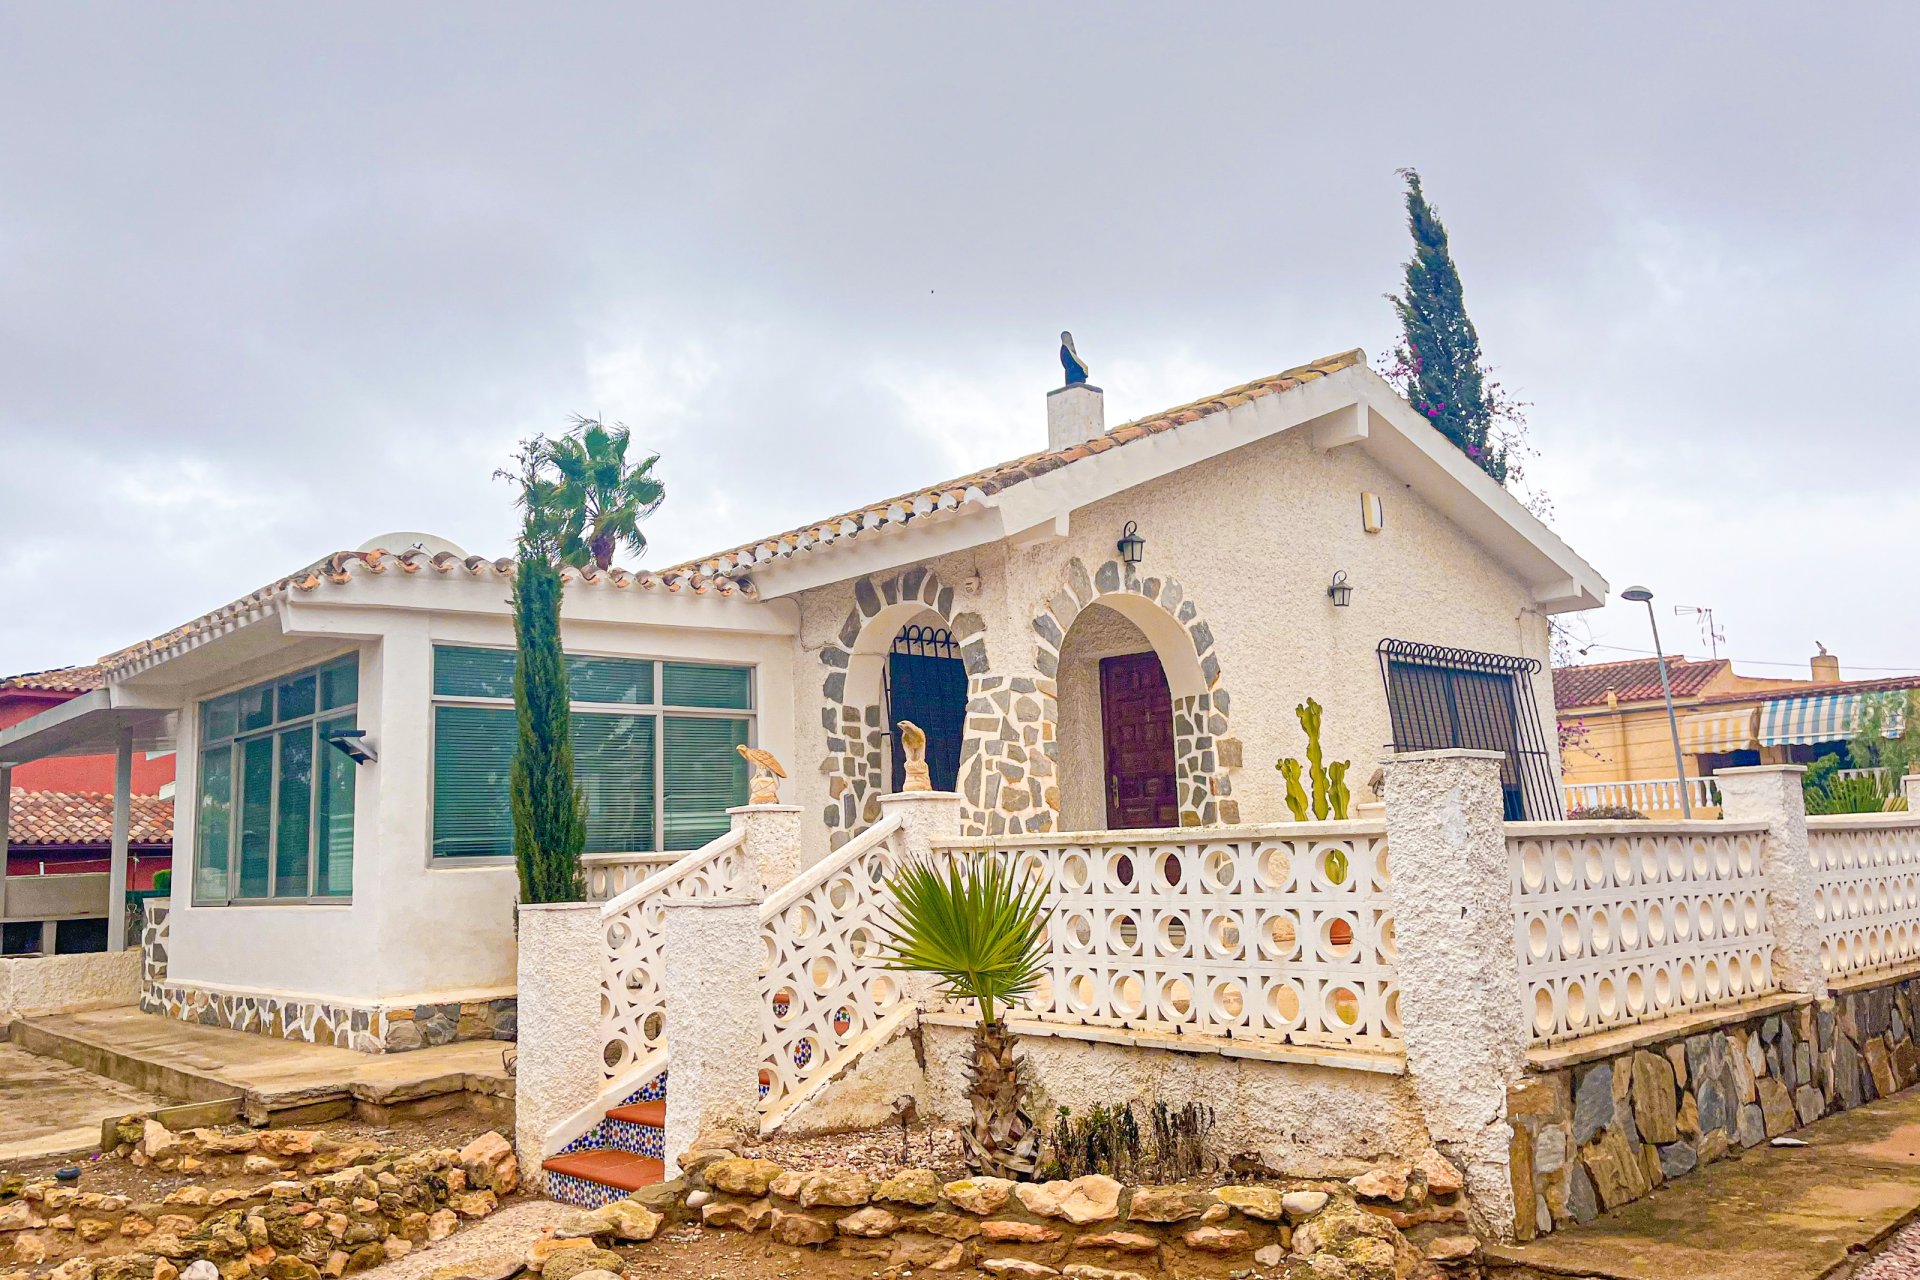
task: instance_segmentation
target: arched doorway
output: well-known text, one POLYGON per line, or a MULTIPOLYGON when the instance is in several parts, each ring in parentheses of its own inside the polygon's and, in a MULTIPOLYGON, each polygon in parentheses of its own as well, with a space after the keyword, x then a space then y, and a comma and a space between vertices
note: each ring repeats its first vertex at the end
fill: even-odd
POLYGON ((1128 829, 1180 826, 1172 695, 1166 671, 1148 636, 1122 612, 1099 602, 1081 611, 1066 634, 1060 653, 1058 745, 1062 826, 1070 830, 1128 829))

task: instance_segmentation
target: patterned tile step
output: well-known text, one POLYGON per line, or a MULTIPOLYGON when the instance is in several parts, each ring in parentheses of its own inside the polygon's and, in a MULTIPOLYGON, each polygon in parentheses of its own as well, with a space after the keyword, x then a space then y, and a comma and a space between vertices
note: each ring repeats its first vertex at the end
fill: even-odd
POLYGON ((666 1105, 664 1100, 653 1100, 612 1108, 606 1112, 607 1119, 654 1127, 664 1128, 666 1105))
MULTIPOLYGON (((664 1181, 664 1166, 661 1160, 624 1151, 604 1150, 589 1150, 549 1158, 542 1163, 543 1170, 558 1177, 549 1179, 550 1184, 560 1179, 575 1182, 596 1183, 615 1192, 599 1202, 620 1198, 625 1194, 664 1181)), ((571 1198, 555 1195, 556 1199, 571 1198)), ((550 1190, 561 1190, 550 1185, 550 1190)))

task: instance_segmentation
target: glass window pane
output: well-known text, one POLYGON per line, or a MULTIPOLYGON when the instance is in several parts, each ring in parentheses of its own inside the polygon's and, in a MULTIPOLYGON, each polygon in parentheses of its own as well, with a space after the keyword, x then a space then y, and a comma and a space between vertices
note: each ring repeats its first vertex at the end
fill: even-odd
POLYGON ((647 705, 653 702, 653 665, 652 661, 575 655, 566 655, 570 700, 574 702, 634 704, 647 705))
POLYGON ((654 850, 654 800, 656 719, 649 715, 573 714, 571 740, 574 750, 576 782, 585 794, 588 810, 585 852, 638 852, 654 850))
POLYGON ((751 710, 751 668, 669 663, 664 665, 664 705, 681 707, 751 710))
POLYGON ((320 704, 323 709, 330 710, 355 704, 357 700, 358 657, 350 657, 323 669, 320 673, 320 704))
POLYGON ((729 827, 727 808, 747 803, 748 767, 735 748, 748 742, 748 722, 742 719, 667 717, 665 729, 665 849, 674 850, 694 849, 723 834, 729 827))
POLYGON ((233 736, 237 727, 237 697, 231 694, 202 703, 202 741, 220 740, 233 736))
POLYGON ((343 752, 326 744, 324 738, 331 731, 354 728, 352 716, 323 722, 320 728, 316 806, 317 896, 345 896, 351 893, 354 820, 354 790, 357 767, 343 752))
POLYGON ((441 696, 512 698, 513 680, 517 657, 515 651, 442 646, 434 650, 434 693, 441 696))
POLYGON ((272 721, 272 703, 273 685, 267 684, 244 690, 234 695, 238 708, 240 731, 246 731, 267 727, 272 721))
POLYGON ((512 824, 510 794, 510 771, 517 744, 517 721, 512 708, 435 707, 433 853, 437 857, 504 856, 512 854, 512 824))
POLYGON ((271 801, 272 796, 274 743, 269 736, 243 743, 239 883, 236 896, 242 898, 266 897, 269 890, 269 852, 272 822, 271 801))
POLYGON ((314 754, 314 730, 308 725, 280 734, 279 762, 278 821, 275 836, 275 856, 274 897, 308 897, 314 754))
POLYGON ((282 722, 314 714, 317 681, 315 675, 308 673, 283 682, 279 685, 277 719, 282 722))
POLYGON ((200 760, 200 784, 196 826, 195 899, 201 901, 224 901, 228 896, 228 882, 233 780, 232 747, 224 746, 202 753, 200 760))

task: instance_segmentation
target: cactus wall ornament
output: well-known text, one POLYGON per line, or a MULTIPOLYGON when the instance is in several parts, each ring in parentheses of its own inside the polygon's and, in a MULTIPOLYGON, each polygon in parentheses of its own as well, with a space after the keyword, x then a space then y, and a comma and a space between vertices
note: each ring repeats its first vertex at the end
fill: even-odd
POLYGON ((1311 786, 1311 811, 1313 819, 1324 821, 1331 815, 1336 820, 1348 819, 1351 793, 1344 779, 1352 763, 1338 760, 1331 765, 1325 764, 1320 738, 1323 715, 1322 706, 1311 698, 1295 710, 1307 738, 1306 767, 1296 758, 1283 758, 1276 763, 1286 781, 1286 802, 1296 821, 1308 821, 1309 798, 1302 781, 1303 771, 1311 786))

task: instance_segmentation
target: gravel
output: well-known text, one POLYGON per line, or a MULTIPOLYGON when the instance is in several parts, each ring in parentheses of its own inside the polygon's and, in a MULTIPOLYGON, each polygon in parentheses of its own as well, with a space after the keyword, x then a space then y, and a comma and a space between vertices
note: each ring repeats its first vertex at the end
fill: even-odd
POLYGON ((946 1125, 913 1125, 906 1134, 904 1159, 902 1130, 897 1126, 810 1138, 777 1137, 749 1145, 743 1153, 772 1161, 786 1168, 801 1169, 849 1166, 878 1179, 907 1168, 930 1168, 946 1180, 966 1177, 964 1150, 957 1128, 946 1125))
POLYGON ((1891 1236, 1880 1252, 1853 1274, 1853 1280, 1920 1280, 1920 1223, 1914 1223, 1900 1229, 1891 1236))

